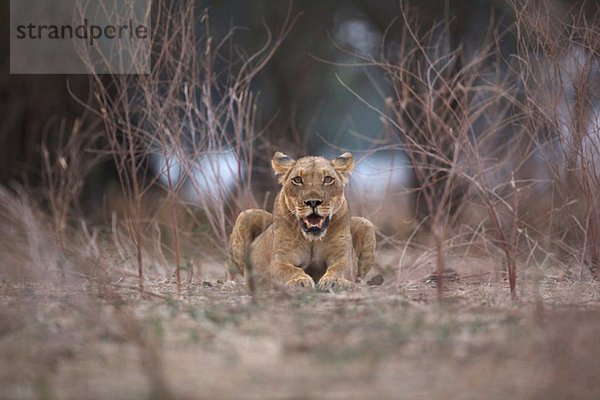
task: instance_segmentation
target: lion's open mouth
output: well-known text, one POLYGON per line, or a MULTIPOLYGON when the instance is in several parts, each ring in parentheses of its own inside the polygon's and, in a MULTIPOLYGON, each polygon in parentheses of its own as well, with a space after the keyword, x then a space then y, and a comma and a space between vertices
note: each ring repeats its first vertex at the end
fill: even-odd
POLYGON ((320 233, 325 230, 328 226, 330 220, 329 216, 324 217, 313 213, 307 217, 301 219, 301 225, 303 230, 308 233, 320 233))

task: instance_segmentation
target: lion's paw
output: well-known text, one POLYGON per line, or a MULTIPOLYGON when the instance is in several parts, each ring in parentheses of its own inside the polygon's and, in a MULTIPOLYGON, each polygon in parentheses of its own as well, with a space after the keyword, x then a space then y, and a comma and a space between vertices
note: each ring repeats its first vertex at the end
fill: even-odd
POLYGON ((330 276, 325 275, 319 280, 318 285, 319 290, 323 291, 327 291, 334 290, 334 291, 341 290, 348 290, 351 286, 351 282, 347 279, 330 276))
POLYGON ((315 283, 312 278, 308 275, 304 274, 290 280, 285 284, 289 288, 313 288, 315 287, 315 283))

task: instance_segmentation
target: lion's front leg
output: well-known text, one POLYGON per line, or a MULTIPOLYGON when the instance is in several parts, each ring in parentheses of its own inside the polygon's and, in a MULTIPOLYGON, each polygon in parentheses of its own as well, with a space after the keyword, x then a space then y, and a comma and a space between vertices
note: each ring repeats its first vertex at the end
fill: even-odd
POLYGON ((346 290, 350 288, 352 284, 350 280, 345 278, 350 278, 353 267, 353 260, 345 256, 337 260, 332 265, 328 267, 324 275, 319 279, 318 286, 319 290, 323 291, 336 290, 346 290))
POLYGON ((355 279, 356 263, 353 252, 350 230, 349 229, 345 232, 339 233, 329 241, 325 243, 324 260, 327 268, 323 276, 319 279, 318 288, 323 291, 334 290, 345 290, 350 288, 355 279))
POLYGON ((335 275, 326 273, 319 281, 318 286, 319 290, 323 291, 336 290, 347 290, 351 287, 352 283, 348 280, 342 277, 339 277, 335 275))
POLYGON ((240 213, 236 221, 230 237, 229 243, 230 261, 236 269, 230 272, 236 272, 245 276, 249 269, 248 261, 250 244, 263 232, 272 224, 273 220, 272 214, 266 211, 259 209, 250 209, 240 213))
POLYGON ((279 283, 284 284, 289 288, 314 288, 315 284, 314 280, 309 275, 305 273, 303 269, 292 264, 273 259, 270 269, 272 280, 279 283))

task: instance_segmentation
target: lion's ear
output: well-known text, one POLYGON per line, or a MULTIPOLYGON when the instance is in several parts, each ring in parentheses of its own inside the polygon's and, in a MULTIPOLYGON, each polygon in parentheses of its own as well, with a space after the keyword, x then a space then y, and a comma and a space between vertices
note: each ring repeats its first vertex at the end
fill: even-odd
POLYGON ((348 152, 345 152, 332 161, 331 162, 335 170, 346 179, 349 176, 353 169, 354 165, 352 154, 348 152))
POLYGON ((293 167, 295 160, 285 154, 280 152, 276 152, 272 160, 271 164, 276 176, 283 176, 293 167))

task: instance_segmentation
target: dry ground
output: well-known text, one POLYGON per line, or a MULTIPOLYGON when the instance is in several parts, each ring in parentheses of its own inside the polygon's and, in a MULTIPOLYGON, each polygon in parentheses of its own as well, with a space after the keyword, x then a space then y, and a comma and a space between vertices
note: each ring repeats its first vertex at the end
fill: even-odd
POLYGON ((141 295, 124 280, 113 286, 83 283, 61 288, 2 282, 0 297, 0 399, 135 399, 158 398, 195 399, 490 399, 600 399, 600 285, 596 283, 546 279, 520 283, 519 301, 510 301, 505 282, 448 281, 444 302, 437 302, 436 288, 420 281, 401 284, 386 282, 380 286, 360 286, 346 293, 261 293, 253 300, 240 284, 211 281, 186 284, 179 299, 172 283, 157 281, 145 287, 151 294, 141 295))

